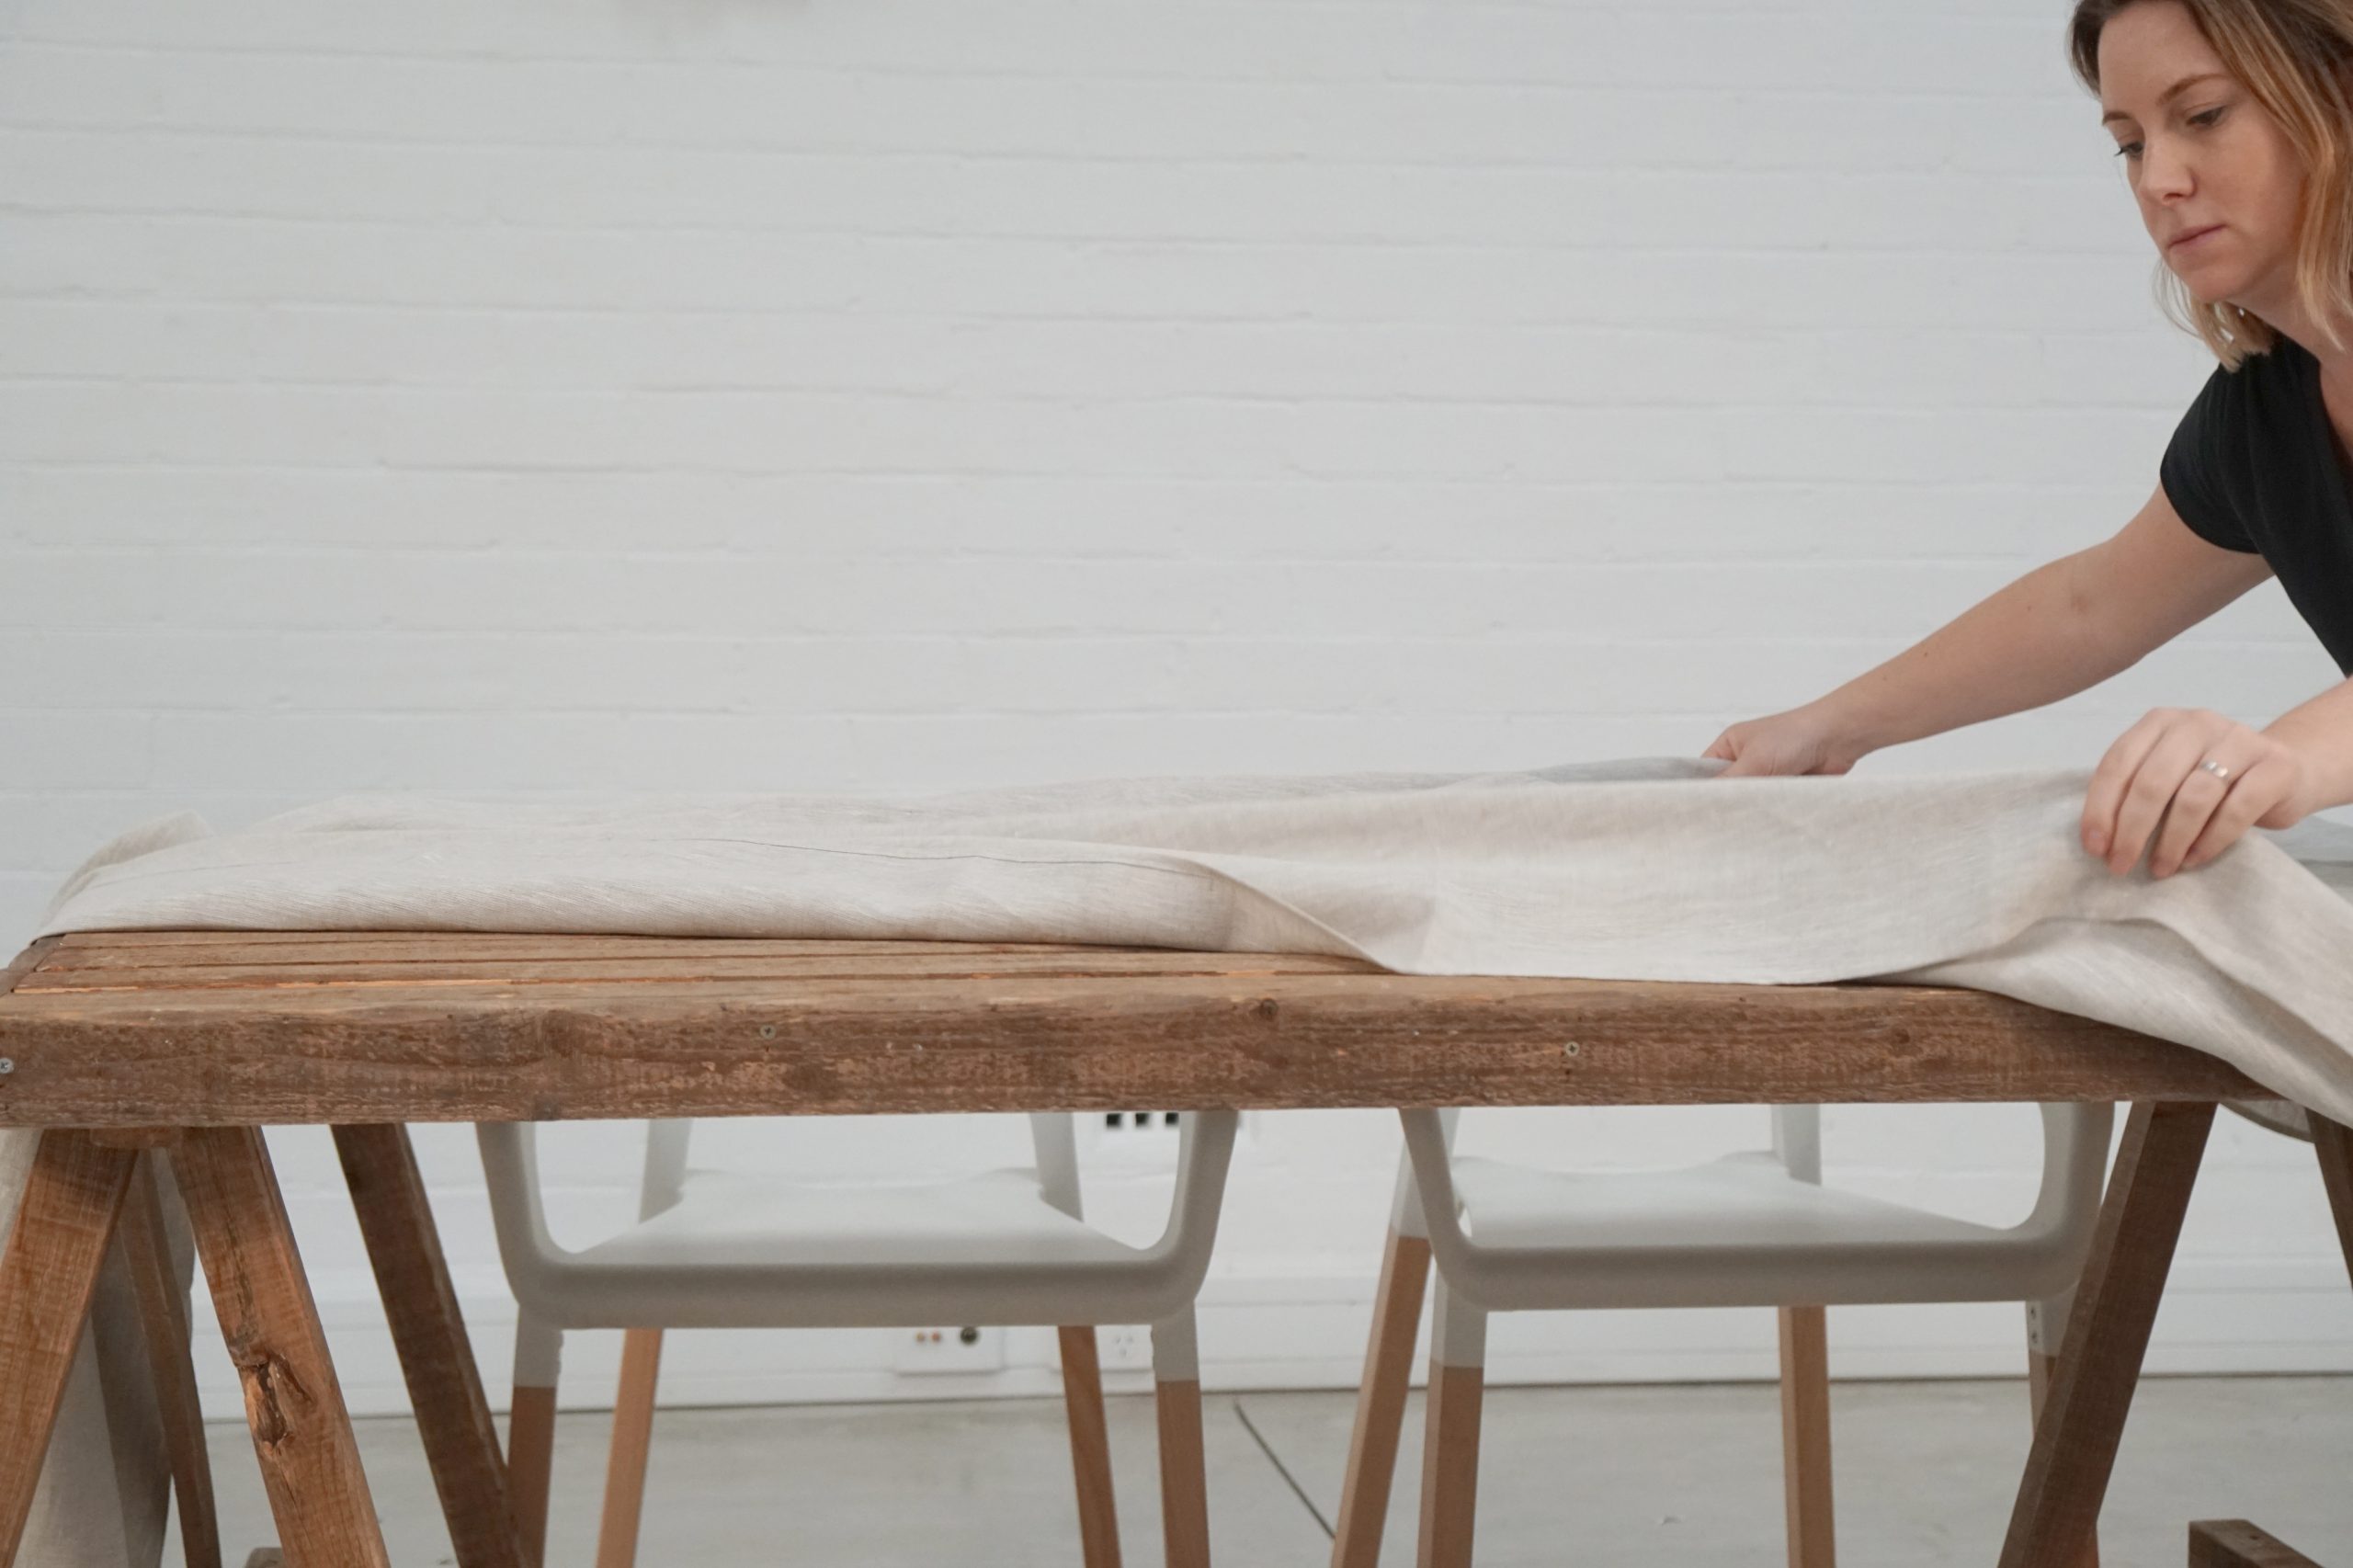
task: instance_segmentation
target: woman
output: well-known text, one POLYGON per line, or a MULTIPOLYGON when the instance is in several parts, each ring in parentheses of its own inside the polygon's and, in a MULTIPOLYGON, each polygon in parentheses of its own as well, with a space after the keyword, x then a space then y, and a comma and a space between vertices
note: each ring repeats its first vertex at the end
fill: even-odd
MULTIPOLYGON (((2069 26, 2070 63, 2099 101, 2143 222, 2161 253, 2160 292, 2221 360, 2172 436, 2151 499, 2114 538, 2030 572, 1904 653, 1809 705, 1727 728, 1702 755, 1729 760, 1720 776, 1845 772, 1873 749, 2052 702, 2108 678, 2274 574, 2341 669, 2353 674, 2353 506, 2345 450, 2353 438, 2353 0, 2080 0, 2069 26)), ((2148 850, 2154 878, 2209 862, 2254 826, 2284 829, 2321 808, 2353 801, 2353 681, 2346 681, 2257 730, 2213 711, 2156 709, 2125 732, 2103 756, 2088 788, 2079 831, 2086 850, 2122 875, 2148 850)))

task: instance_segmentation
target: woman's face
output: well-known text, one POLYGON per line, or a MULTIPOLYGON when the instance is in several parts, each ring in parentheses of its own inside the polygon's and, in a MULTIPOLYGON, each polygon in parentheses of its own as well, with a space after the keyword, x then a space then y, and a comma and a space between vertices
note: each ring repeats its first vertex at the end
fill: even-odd
POLYGON ((2111 17, 2099 33, 2098 65, 2104 123, 2112 135, 2145 226, 2166 265, 2201 305, 2229 301, 2275 324, 2291 301, 2296 218, 2302 182, 2302 162, 2272 117, 2223 66, 2186 7, 2176 0, 2140 0, 2111 17))

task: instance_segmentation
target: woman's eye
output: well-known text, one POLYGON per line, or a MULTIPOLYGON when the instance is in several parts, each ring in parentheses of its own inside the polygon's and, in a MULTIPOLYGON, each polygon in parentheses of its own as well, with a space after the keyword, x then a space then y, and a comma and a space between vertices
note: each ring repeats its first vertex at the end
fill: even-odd
MULTIPOLYGON (((2218 122, 2228 106, 2218 106, 2212 108, 2189 117, 2187 123, 2201 127, 2210 127, 2218 122)), ((2116 155, 2128 158, 2138 155, 2142 145, 2137 142, 2123 144, 2118 148, 2116 155)))

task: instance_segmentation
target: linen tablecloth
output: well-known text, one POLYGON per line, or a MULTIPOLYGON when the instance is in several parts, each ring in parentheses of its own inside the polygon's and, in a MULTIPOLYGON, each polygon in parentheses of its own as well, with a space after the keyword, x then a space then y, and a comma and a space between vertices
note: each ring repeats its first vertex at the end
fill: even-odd
MULTIPOLYGON (((2280 834, 2256 828, 2211 864, 2165 879, 2110 873, 2079 846, 2087 769, 1718 779, 1715 759, 1653 757, 1582 762, 1518 772, 1135 777, 931 794, 597 795, 553 804, 453 794, 344 795, 218 835, 191 812, 152 820, 103 846, 60 887, 36 934, 128 928, 407 929, 1070 942, 1355 955, 1400 972, 1796 983, 1864 980, 1977 987, 2210 1051, 2292 1101, 2353 1121, 2353 827, 2317 817, 2280 834)), ((23 1563, 153 1568, 165 1476, 146 1440, 142 1388, 76 1371, 23 1563), (107 1533, 97 1511, 133 1524, 107 1533)), ((100 1367, 138 1354, 126 1282, 109 1273, 85 1356, 100 1367)), ((12 1215, 31 1140, 0 1139, 0 1204, 12 1215)))

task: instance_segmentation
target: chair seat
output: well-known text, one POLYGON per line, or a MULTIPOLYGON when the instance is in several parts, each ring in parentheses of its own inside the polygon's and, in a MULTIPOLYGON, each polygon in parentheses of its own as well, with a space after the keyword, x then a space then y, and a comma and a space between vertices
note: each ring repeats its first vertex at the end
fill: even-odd
POLYGON ((1495 1308, 1727 1306, 1917 1301, 2026 1300, 2045 1292, 2071 1261, 2063 1238, 2038 1225, 2006 1229, 1978 1224, 1796 1179, 1768 1153, 1743 1153, 1688 1169, 1618 1173, 1563 1173, 1458 1154, 1452 1172, 1467 1241, 1469 1276, 1457 1283, 1475 1301, 1495 1308))
POLYGON ((540 1191, 532 1123, 482 1123, 478 1130, 502 1260, 519 1304, 546 1328, 853 1327, 940 1324, 976 1325, 1160 1324, 1188 1309, 1206 1272, 1238 1117, 1226 1109, 1189 1117, 1180 1134, 1175 1197, 1165 1231, 1147 1245, 1133 1246, 1057 1209, 1048 1197, 1077 1192, 1069 1117, 1032 1118, 1037 1164, 951 1178, 834 1180, 688 1167, 681 1123, 657 1122, 650 1129, 647 1192, 676 1196, 657 1212, 583 1250, 566 1249, 550 1233, 540 1191))
POLYGON ((1741 1153, 1686 1169, 1623 1172, 1558 1172, 1458 1154, 1453 1176, 1472 1239, 1479 1247, 1700 1249, 1758 1252, 1793 1246, 1941 1243, 1965 1245, 2000 1239, 2003 1231, 1794 1178, 1768 1153, 1741 1153))
POLYGON ((677 1204, 577 1255, 578 1262, 602 1269, 790 1267, 800 1261, 832 1270, 917 1267, 931 1273, 966 1267, 1000 1270, 1009 1266, 1099 1265, 1132 1259, 1136 1250, 1046 1203, 1034 1170, 1005 1169, 967 1176, 922 1182, 827 1182, 699 1170, 688 1172, 677 1204))

